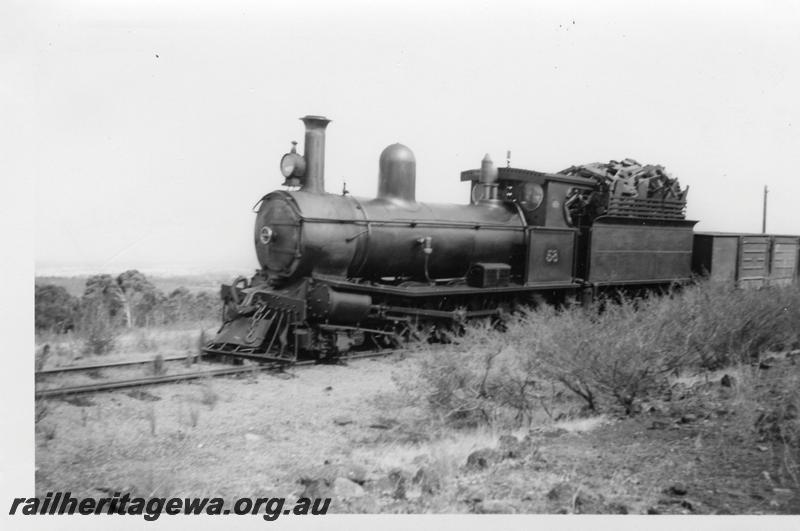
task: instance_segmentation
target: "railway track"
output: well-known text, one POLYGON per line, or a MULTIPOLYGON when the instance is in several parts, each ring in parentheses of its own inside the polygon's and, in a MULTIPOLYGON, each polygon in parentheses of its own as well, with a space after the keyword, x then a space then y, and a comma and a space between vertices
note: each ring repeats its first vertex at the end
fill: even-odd
MULTIPOLYGON (((197 379, 225 376, 273 370, 280 370, 290 367, 299 367, 319 364, 315 359, 291 363, 283 362, 272 362, 255 365, 240 366, 178 374, 152 376, 58 388, 36 390, 35 398, 49 398, 88 393, 94 393, 113 390, 131 388, 197 379)), ((400 349, 360 353, 341 357, 342 362, 366 358, 383 357, 400 352, 400 349)), ((83 370, 93 370, 105 368, 148 363, 153 363, 151 360, 143 362, 123 362, 106 365, 80 366, 83 370)), ((185 359, 184 355, 176 359, 185 359)), ((77 365, 73 370, 79 370, 77 365)), ((54 370, 52 372, 64 372, 54 370)))
MULTIPOLYGON (((99 370, 113 368, 152 364, 156 361, 153 359, 144 360, 124 361, 99 364, 71 365, 40 370, 35 372, 35 376, 42 376, 72 372, 99 370)), ((199 358, 199 355, 192 355, 187 357, 186 355, 175 356, 162 358, 162 362, 183 361, 189 359, 193 362, 199 358)))

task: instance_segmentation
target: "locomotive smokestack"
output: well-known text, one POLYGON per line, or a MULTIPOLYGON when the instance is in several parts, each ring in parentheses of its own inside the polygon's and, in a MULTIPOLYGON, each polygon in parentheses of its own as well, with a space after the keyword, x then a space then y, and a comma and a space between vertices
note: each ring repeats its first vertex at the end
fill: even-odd
POLYGON ((304 157, 306 161, 306 169, 305 176, 303 181, 302 190, 313 193, 324 193, 324 167, 325 145, 325 131, 330 120, 322 116, 313 116, 309 115, 301 118, 306 128, 305 136, 304 157))

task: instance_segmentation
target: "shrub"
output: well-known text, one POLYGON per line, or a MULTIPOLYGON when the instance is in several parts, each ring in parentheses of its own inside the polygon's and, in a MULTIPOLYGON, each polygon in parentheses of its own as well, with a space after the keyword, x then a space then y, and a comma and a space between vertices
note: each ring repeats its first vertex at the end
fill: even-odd
POLYGON ((423 399, 429 410, 450 423, 471 425, 496 422, 505 413, 511 413, 517 424, 530 417, 535 407, 545 405, 547 383, 552 381, 564 387, 584 401, 589 411, 621 406, 626 414, 635 413, 640 400, 662 389, 669 375, 685 368, 707 370, 750 361, 769 349, 797 343, 800 318, 800 291, 797 287, 742 290, 716 284, 703 283, 659 296, 631 298, 619 294, 587 306, 541 307, 519 312, 505 323, 505 333, 500 333, 485 325, 467 325, 463 337, 453 339, 453 345, 430 352, 421 359, 418 376, 407 382, 405 388, 413 395, 423 399))
POLYGON ((193 405, 189 405, 189 410, 188 423, 190 427, 196 427, 199 421, 200 413, 199 409, 193 405))
POLYGON ((772 462, 777 477, 787 476, 795 486, 800 487, 800 375, 790 371, 776 374, 746 365, 738 368, 735 383, 735 406, 741 426, 749 431, 743 431, 741 436, 749 436, 747 443, 751 445, 768 445, 772 447, 775 458, 772 462))
POLYGON ((797 339, 797 315, 800 299, 797 288, 773 288, 758 290, 741 290, 718 284, 704 283, 661 296, 635 299, 619 297, 617 302, 602 301, 586 309, 573 307, 557 311, 546 307, 523 315, 521 324, 526 333, 520 342, 544 375, 559 382, 586 401, 589 408, 596 409, 599 401, 613 400, 631 414, 636 400, 660 387, 666 375, 685 367, 712 369, 751 360, 769 348, 797 339))
POLYGON ((205 384, 200 387, 200 394, 199 401, 203 404, 209 406, 209 408, 213 409, 219 399, 219 396, 213 389, 210 385, 205 384))
POLYGON ((45 344, 40 351, 36 353, 35 358, 35 371, 37 372, 42 371, 50 355, 50 344, 45 344))
POLYGON ((119 332, 104 304, 100 303, 95 303, 84 309, 81 321, 80 333, 83 341, 83 350, 85 354, 102 355, 111 352, 115 346, 115 342, 119 332))
POLYGON ((164 364, 164 358, 162 354, 158 354, 153 358, 152 371, 153 375, 158 376, 164 374, 166 371, 164 364))
MULTIPOLYGON (((205 348, 208 341, 206 337, 205 329, 201 328, 200 332, 198 336, 196 348, 196 356, 202 356, 204 352, 203 348, 205 348)), ((191 351, 187 349, 187 359, 191 355, 191 351)))
POLYGON ((767 349, 792 343, 797 337, 797 324, 800 317, 800 291, 796 288, 770 288, 739 290, 729 286, 711 283, 706 283, 686 290, 680 297, 681 309, 684 315, 683 327, 688 336, 685 348, 696 364, 703 368, 714 369, 741 362, 748 362, 767 349))
POLYGON ((78 298, 70 295, 64 287, 48 284, 35 286, 35 327, 37 331, 45 331, 65 332, 73 328, 76 324, 79 306, 78 298))
POLYGON ((782 431, 783 453, 782 462, 786 471, 792 479, 796 487, 800 488, 800 389, 798 386, 799 382, 795 378, 793 388, 783 411, 783 422, 782 431))
POLYGON ((138 330, 134 337, 136 348, 142 351, 153 351, 157 350, 159 346, 159 339, 154 335, 152 330, 148 328, 144 328, 139 330, 138 330))
POLYGON ((45 400, 36 398, 35 403, 35 424, 39 424, 40 421, 47 417, 50 411, 49 405, 45 400))
POLYGON ((155 436, 157 427, 157 420, 155 411, 155 407, 151 405, 146 412, 146 417, 150 430, 151 435, 155 436))
POLYGON ((445 347, 439 345, 422 348, 419 370, 415 376, 405 377, 400 386, 413 401, 422 396, 428 409, 439 417, 441 421, 459 427, 472 427, 482 424, 491 424, 508 421, 512 417, 518 424, 529 418, 536 402, 540 399, 535 381, 527 379, 528 373, 520 363, 524 361, 512 347, 506 344, 505 337, 492 328, 487 322, 466 325, 462 336, 451 338, 452 343, 445 347))
POLYGON ((656 318, 665 312, 649 299, 634 301, 623 298, 617 305, 602 301, 603 311, 599 311, 600 304, 587 308, 573 307, 558 310, 544 308, 525 314, 517 324, 526 334, 518 334, 519 350, 529 357, 528 371, 558 382, 585 401, 591 411, 610 401, 622 406, 626 413, 631 413, 636 399, 652 390, 679 361, 679 357, 667 350, 662 335, 669 330, 656 318))

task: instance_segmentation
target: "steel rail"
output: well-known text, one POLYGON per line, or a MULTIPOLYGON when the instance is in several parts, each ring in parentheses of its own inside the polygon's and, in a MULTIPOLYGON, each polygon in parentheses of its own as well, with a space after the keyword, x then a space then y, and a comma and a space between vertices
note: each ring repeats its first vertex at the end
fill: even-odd
MULTIPOLYGON (((124 380, 50 389, 42 389, 35 392, 35 398, 48 398, 85 393, 93 393, 111 390, 130 388, 196 379, 231 375, 282 368, 313 365, 318 364, 317 360, 306 360, 298 362, 273 362, 257 365, 233 367, 189 373, 146 377, 124 380)), ((336 359, 344 361, 366 358, 387 356, 399 352, 399 349, 354 354, 336 359)))
MULTIPOLYGON (((149 359, 147 360, 135 360, 107 363, 80 365, 71 365, 40 370, 35 372, 35 375, 45 375, 79 371, 100 370, 104 369, 147 364, 154 363, 155 359, 149 359)), ((195 360, 200 355, 196 354, 192 354, 188 356, 186 355, 166 357, 161 361, 168 362, 185 360, 188 358, 195 360)))

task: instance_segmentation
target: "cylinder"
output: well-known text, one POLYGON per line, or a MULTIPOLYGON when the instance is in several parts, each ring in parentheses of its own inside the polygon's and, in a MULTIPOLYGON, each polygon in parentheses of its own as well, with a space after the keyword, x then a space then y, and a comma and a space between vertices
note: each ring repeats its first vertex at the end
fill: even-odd
POLYGON ((324 168, 325 146, 325 131, 330 120, 322 116, 313 116, 309 115, 301 118, 306 127, 304 151, 304 158, 306 162, 306 169, 303 183, 302 190, 312 193, 324 193, 324 168))
POLYGON ((372 298, 368 295, 339 292, 321 283, 310 290, 307 296, 307 302, 310 317, 322 320, 331 319, 341 323, 357 323, 365 319, 369 314, 372 304, 372 298))
POLYGON ((415 201, 416 162, 413 152, 405 145, 395 143, 384 149, 380 156, 379 163, 379 180, 377 197, 383 199, 397 199, 411 202, 415 201))

